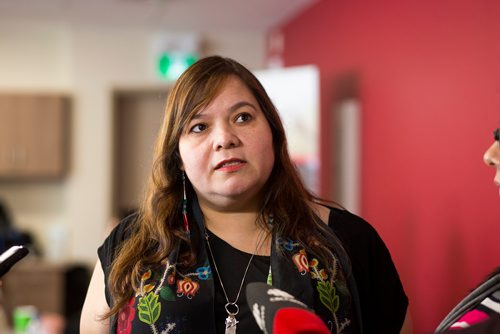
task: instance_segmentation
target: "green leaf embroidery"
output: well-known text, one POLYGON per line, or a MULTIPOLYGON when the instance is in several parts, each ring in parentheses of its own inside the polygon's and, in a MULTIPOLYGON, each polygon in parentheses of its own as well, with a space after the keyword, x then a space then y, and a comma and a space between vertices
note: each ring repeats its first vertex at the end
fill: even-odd
POLYGON ((320 297, 320 301, 333 313, 334 313, 338 310, 340 302, 339 297, 336 293, 336 290, 334 286, 329 282, 323 282, 319 281, 317 285, 317 289, 319 293, 320 297))
POLYGON ((168 301, 175 301, 175 295, 171 288, 165 286, 161 288, 160 293, 161 298, 168 301))
POLYGON ((140 299, 138 306, 139 315, 139 319, 146 324, 151 325, 155 323, 158 319, 160 315, 161 309, 161 305, 158 301, 158 295, 154 294, 154 292, 150 292, 145 296, 140 299))

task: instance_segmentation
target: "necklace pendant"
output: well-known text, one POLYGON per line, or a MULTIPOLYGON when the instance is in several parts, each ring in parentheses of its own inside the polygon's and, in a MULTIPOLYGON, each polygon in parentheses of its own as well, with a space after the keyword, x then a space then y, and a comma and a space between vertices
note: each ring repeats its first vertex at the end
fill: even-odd
POLYGON ((225 334, 236 334, 236 330, 237 326, 236 326, 238 322, 233 314, 229 314, 225 321, 226 328, 225 330, 225 334))

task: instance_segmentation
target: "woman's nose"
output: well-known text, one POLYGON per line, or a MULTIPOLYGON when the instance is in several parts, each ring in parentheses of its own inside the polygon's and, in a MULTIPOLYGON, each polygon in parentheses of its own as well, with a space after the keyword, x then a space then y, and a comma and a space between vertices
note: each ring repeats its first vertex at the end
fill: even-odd
POLYGON ((491 166, 500 166, 500 143, 496 140, 487 150, 484 154, 483 159, 486 165, 491 166))
POLYGON ((236 133, 232 127, 227 125, 219 126, 214 133, 215 136, 214 141, 214 149, 218 150, 221 149, 225 149, 239 146, 240 141, 236 133))

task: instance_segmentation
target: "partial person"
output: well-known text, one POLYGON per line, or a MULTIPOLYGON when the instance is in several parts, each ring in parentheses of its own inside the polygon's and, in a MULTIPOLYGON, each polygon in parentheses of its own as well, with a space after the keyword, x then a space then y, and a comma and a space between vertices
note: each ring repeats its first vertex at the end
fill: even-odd
MULTIPOLYGON (((493 272, 456 306, 453 309, 443 320, 436 329, 435 333, 452 333, 463 334, 500 333, 500 267, 497 267, 493 272)), ((494 182, 499 188, 499 196, 500 194, 500 127, 493 132, 494 138, 493 144, 488 148, 484 154, 483 159, 486 165, 493 167, 496 171, 494 178, 494 182)))
POLYGON ((177 81, 168 96, 163 123, 157 141, 149 188, 139 211, 123 220, 110 234, 98 251, 99 256, 89 288, 81 320, 81 333, 256 333, 261 332, 246 302, 245 287, 249 282, 266 282, 290 294, 315 311, 333 333, 411 333, 408 299, 388 250, 374 228, 365 221, 333 203, 319 198, 306 189, 288 154, 285 133, 277 111, 261 84, 249 70, 234 60, 217 56, 211 56, 200 60, 185 71, 177 81))

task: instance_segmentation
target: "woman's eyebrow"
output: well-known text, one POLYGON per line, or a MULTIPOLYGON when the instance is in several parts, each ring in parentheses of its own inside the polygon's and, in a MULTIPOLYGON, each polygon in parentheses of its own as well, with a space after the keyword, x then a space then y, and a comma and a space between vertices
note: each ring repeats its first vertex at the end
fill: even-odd
POLYGON ((228 110, 231 112, 233 112, 245 106, 248 106, 254 109, 256 109, 256 108, 252 103, 245 101, 241 101, 236 103, 228 110))
POLYGON ((197 113, 194 115, 193 116, 191 119, 192 120, 200 119, 205 117, 205 114, 202 112, 198 112, 200 113, 197 113))

